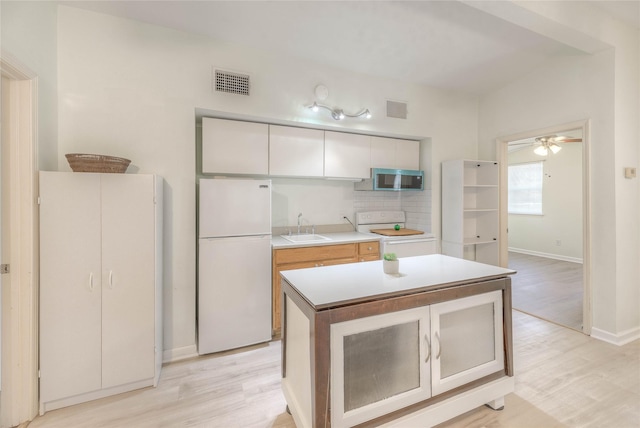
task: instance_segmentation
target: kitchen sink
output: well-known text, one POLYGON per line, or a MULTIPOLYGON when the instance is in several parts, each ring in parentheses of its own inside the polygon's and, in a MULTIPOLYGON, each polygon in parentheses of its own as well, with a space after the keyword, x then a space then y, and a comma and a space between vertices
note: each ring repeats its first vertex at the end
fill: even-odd
POLYGON ((302 242, 330 241, 332 239, 321 235, 315 234, 298 234, 294 235, 279 235, 283 238, 291 242, 299 243, 302 242))

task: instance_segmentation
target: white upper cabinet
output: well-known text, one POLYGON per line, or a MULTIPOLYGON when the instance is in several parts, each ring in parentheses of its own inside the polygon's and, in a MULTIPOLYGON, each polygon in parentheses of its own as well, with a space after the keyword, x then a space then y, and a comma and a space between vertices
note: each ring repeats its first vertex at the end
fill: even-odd
POLYGON ((381 168, 402 169, 419 170, 419 141, 397 139, 381 137, 371 137, 371 168, 381 168))
POLYGON ((269 124, 211 118, 203 118, 202 129, 202 173, 218 173, 267 175, 269 171, 269 124))
POLYGON ((325 131, 325 156, 324 177, 347 178, 370 178, 371 136, 355 134, 325 131))
POLYGON ((322 177, 324 170, 324 131, 322 130, 273 125, 269 125, 269 174, 275 176, 322 177))

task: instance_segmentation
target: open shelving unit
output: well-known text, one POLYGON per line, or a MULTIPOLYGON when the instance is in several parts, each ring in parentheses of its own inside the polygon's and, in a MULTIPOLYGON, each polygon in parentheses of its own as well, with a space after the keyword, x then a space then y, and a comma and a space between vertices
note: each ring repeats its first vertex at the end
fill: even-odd
POLYGON ((499 167, 497 162, 493 161, 467 160, 451 160, 442 163, 442 254, 499 266, 499 167))

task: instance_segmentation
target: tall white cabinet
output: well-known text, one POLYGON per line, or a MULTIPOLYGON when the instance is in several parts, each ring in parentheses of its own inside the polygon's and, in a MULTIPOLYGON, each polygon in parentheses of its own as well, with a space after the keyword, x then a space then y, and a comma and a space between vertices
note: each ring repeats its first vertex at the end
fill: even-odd
POLYGON ((499 164, 494 161, 464 160, 452 160, 442 162, 442 254, 499 266, 499 164))
POLYGON ((40 413, 50 410, 143 387, 157 384, 162 361, 162 178, 152 175, 40 172, 40 413))

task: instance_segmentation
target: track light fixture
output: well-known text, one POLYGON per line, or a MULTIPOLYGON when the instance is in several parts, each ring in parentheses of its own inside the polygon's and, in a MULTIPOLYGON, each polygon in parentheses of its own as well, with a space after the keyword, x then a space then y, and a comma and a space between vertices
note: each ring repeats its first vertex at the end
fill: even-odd
POLYGON ((336 108, 334 109, 330 107, 316 103, 315 101, 310 107, 309 105, 308 108, 317 113, 321 108, 329 111, 331 115, 334 120, 341 120, 346 117, 350 117, 354 118, 359 117, 363 117, 367 119, 371 118, 371 114, 368 109, 364 109, 357 113, 352 115, 345 113, 342 109, 336 108))

